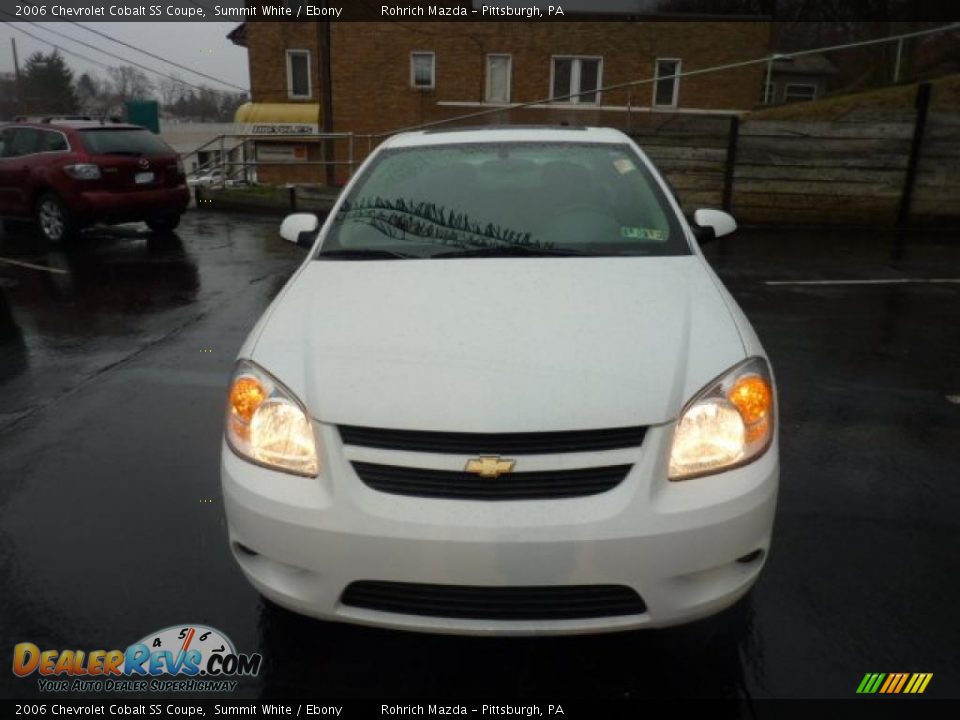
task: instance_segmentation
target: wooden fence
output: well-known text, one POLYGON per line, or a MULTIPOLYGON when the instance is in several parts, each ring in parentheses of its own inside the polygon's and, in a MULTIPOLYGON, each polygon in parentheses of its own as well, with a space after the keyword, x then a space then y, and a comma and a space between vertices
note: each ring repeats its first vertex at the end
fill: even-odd
POLYGON ((705 206, 727 208, 743 224, 896 225, 936 222, 960 223, 960 114, 929 105, 929 90, 919 92, 916 110, 861 109, 834 121, 755 121, 709 116, 675 116, 664 122, 634 129, 630 132, 667 177, 686 211, 705 206))

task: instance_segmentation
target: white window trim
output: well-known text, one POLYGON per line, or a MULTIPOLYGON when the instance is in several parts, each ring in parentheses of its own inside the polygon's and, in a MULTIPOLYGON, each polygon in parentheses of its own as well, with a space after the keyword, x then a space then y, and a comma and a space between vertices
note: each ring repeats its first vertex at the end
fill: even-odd
MULTIPOLYGON (((564 110, 579 111, 592 111, 646 113, 655 113, 660 111, 650 107, 635 105, 631 106, 623 105, 602 105, 584 104, 582 105, 560 105, 564 110)), ((712 109, 684 107, 675 109, 676 114, 703 115, 720 115, 744 117, 749 111, 742 109, 712 109)), ((449 107, 478 108, 491 107, 486 103, 475 101, 437 101, 436 106, 441 107, 449 107)), ((520 107, 521 110, 540 111, 558 106, 555 104, 546 102, 520 107)))
POLYGON ((777 97, 777 84, 774 80, 769 83, 765 83, 763 97, 764 104, 775 104, 777 97))
POLYGON ((418 51, 410 51, 410 88, 417 90, 428 90, 435 89, 436 85, 436 53, 432 51, 418 51), (431 60, 430 85, 417 85, 415 82, 415 70, 414 57, 418 55, 429 55, 431 60))
POLYGON ((796 98, 799 100, 813 100, 817 99, 817 85, 806 83, 786 83, 784 89, 784 101, 790 100, 790 94, 791 88, 805 88, 813 90, 811 97, 796 98))
POLYGON ((512 100, 512 55, 505 53, 488 53, 486 56, 486 78, 484 100, 485 103, 494 104, 510 104, 512 100), (501 57, 507 59, 507 71, 506 98, 505 102, 496 101, 496 102, 490 100, 490 58, 501 57))
MULTIPOLYGON (((602 94, 599 89, 603 87, 603 56, 589 55, 560 54, 551 56, 548 95, 550 102, 556 104, 598 106, 602 104, 602 94), (584 60, 598 60, 598 70, 596 98, 595 102, 584 102, 580 96, 571 97, 561 100, 553 100, 553 92, 555 76, 555 61, 559 59, 584 60)), ((580 62, 571 64, 571 79, 567 94, 571 92, 581 92, 580 81, 580 62)))
POLYGON ((287 83, 288 99, 311 99, 313 95, 312 90, 312 71, 311 50, 303 48, 290 48, 285 51, 286 61, 287 83), (293 55, 306 55, 307 77, 308 90, 307 94, 295 94, 293 91, 293 86, 292 63, 291 59, 293 55))
POLYGON ((674 62, 677 64, 673 74, 679 76, 682 72, 682 60, 679 58, 659 57, 655 59, 655 79, 653 84, 652 107, 678 107, 679 92, 681 77, 673 77, 674 83, 672 101, 668 104, 657 103, 657 88, 660 77, 659 66, 661 62, 674 62))
POLYGON ((40 131, 42 132, 55 133, 61 135, 66 146, 64 149, 58 150, 54 150, 38 151, 36 154, 59 153, 72 151, 72 147, 66 135, 61 131, 54 129, 44 129, 40 131))

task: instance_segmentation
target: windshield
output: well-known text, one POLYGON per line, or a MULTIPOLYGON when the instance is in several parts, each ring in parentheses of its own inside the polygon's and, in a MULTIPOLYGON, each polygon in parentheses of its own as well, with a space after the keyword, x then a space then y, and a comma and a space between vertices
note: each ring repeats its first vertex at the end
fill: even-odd
POLYGON ((434 258, 477 256, 687 255, 691 252, 673 210, 636 153, 627 144, 507 142, 392 149, 384 151, 364 173, 340 207, 318 256, 331 259, 434 258))
POLYGON ((176 154, 160 137, 145 129, 91 129, 80 131, 80 135, 86 148, 91 154, 100 155, 118 154, 123 155, 139 155, 176 154))

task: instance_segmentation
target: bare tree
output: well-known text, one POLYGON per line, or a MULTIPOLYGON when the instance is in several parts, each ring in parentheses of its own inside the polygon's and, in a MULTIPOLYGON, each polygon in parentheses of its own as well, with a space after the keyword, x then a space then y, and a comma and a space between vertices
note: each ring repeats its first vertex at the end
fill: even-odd
POLYGON ((152 82, 143 71, 131 66, 120 66, 116 67, 110 67, 107 71, 113 81, 113 92, 119 102, 148 99, 152 95, 154 88, 152 82))
POLYGON ((78 109, 81 113, 90 115, 103 116, 115 114, 119 112, 118 104, 110 82, 92 73, 87 72, 82 74, 77 80, 75 89, 78 102, 78 109))
POLYGON ((182 97, 186 94, 188 87, 184 81, 177 74, 173 74, 169 77, 165 77, 157 82, 157 88, 162 106, 167 109, 172 106, 182 97))

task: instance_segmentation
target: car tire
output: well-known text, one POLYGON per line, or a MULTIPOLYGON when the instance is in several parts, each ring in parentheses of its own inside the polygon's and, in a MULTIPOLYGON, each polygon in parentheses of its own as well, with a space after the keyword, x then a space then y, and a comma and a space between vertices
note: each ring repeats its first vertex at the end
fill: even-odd
POLYGON ((167 234, 173 232, 179 225, 181 217, 179 214, 172 214, 146 220, 146 224, 154 233, 163 234, 167 234))
POLYGON ((48 192, 41 195, 35 205, 35 219, 41 234, 45 241, 54 245, 61 244, 71 239, 76 233, 78 227, 69 208, 63 202, 60 197, 53 193, 48 192))

